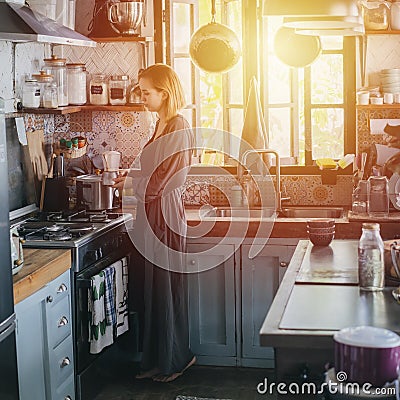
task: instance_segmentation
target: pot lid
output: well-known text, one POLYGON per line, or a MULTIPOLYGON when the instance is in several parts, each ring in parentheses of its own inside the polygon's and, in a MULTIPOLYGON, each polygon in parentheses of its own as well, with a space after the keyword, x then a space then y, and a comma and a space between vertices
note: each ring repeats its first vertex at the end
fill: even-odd
POLYGON ((356 327, 345 328, 334 334, 334 341, 338 343, 359 347, 378 348, 392 348, 400 346, 400 337, 392 331, 386 329, 369 326, 360 326, 356 327))
POLYGON ((101 175, 97 175, 91 174, 93 175, 85 175, 79 176, 75 179, 78 181, 85 182, 100 182, 102 181, 102 177, 101 175))

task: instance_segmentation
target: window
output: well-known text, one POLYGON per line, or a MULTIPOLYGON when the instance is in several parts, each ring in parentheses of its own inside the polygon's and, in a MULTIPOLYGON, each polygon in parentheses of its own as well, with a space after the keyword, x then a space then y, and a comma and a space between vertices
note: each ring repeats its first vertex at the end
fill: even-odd
POLYGON ((211 19, 211 0, 165 0, 166 15, 164 19, 166 28, 166 41, 163 58, 157 58, 171 64, 181 76, 191 100, 185 112, 193 126, 212 129, 198 131, 197 144, 221 151, 202 154, 205 163, 223 164, 228 160, 223 154, 237 154, 229 135, 213 134, 213 130, 226 131, 240 137, 244 118, 244 108, 251 77, 256 76, 259 80, 265 120, 269 136, 269 147, 275 149, 288 164, 302 166, 312 165, 316 158, 330 157, 338 159, 347 153, 355 152, 355 37, 322 37, 322 54, 311 66, 304 68, 292 68, 285 65, 275 55, 273 46, 274 34, 283 21, 280 17, 259 17, 261 13, 257 0, 246 3, 242 0, 216 0, 216 21, 227 25, 236 32, 242 44, 242 59, 230 72, 223 74, 211 74, 198 70, 190 61, 188 39, 197 27, 209 23, 211 19))

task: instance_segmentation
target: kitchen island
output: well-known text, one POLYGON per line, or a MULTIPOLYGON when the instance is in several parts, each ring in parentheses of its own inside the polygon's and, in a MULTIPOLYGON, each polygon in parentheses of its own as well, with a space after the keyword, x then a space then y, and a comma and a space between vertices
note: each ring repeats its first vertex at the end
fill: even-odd
POLYGON ((328 247, 315 247, 307 240, 300 240, 289 266, 262 326, 260 332, 260 341, 262 346, 274 347, 276 376, 277 381, 290 381, 304 379, 319 380, 324 372, 326 364, 334 362, 334 349, 333 333, 347 326, 369 325, 389 329, 400 334, 400 319, 398 318, 400 307, 391 295, 392 287, 387 287, 381 292, 365 292, 359 290, 357 271, 357 250, 358 240, 334 240, 328 247))

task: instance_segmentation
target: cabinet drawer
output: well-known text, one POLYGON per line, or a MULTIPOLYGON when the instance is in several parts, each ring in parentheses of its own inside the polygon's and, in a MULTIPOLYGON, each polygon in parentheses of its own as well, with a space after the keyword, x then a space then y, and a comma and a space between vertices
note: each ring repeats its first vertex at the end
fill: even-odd
POLYGON ((49 306, 46 311, 46 320, 48 343, 49 349, 53 349, 67 337, 72 331, 72 325, 70 307, 70 303, 69 294, 60 301, 53 305, 49 306))
POLYGON ((71 290, 70 283, 70 271, 67 271, 52 281, 48 286, 48 294, 46 300, 49 305, 53 305, 57 304, 57 302, 70 295, 71 290))
POLYGON ((53 399, 62 400, 75 400, 74 378, 72 374, 67 380, 54 390, 52 397, 53 399))
POLYGON ((49 358, 49 364, 51 387, 58 387, 64 382, 72 375, 74 370, 73 359, 73 351, 72 336, 70 336, 57 346, 54 350, 50 351, 49 358))

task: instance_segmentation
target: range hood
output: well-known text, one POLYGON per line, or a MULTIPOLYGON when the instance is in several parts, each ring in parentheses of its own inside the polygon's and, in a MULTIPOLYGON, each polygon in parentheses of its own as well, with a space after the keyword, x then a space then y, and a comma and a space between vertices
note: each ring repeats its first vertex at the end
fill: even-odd
POLYGON ((0 0, 0 40, 5 40, 15 42, 29 42, 31 41, 43 43, 61 44, 78 46, 95 47, 97 43, 90 39, 60 24, 25 5, 17 3, 0 0))

